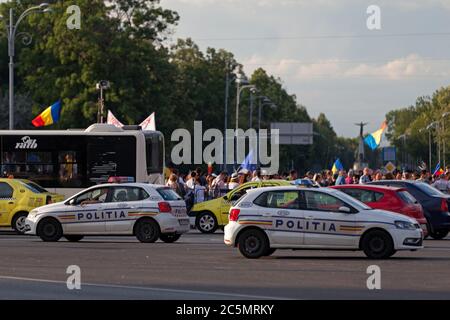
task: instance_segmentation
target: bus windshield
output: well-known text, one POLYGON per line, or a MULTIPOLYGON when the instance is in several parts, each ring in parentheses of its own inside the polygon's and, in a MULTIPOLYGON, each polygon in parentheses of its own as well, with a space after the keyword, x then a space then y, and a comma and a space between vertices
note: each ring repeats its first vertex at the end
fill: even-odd
POLYGON ((146 151, 147 173, 148 175, 156 173, 160 173, 163 171, 164 161, 164 140, 162 134, 158 132, 145 132, 146 144, 146 151))

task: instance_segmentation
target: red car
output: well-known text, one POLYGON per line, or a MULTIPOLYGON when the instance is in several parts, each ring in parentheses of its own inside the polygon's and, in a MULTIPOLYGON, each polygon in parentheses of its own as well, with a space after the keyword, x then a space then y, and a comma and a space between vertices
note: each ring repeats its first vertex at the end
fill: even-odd
POLYGON ((427 236, 428 232, 426 227, 427 223, 422 207, 412 195, 405 188, 385 187, 387 186, 363 185, 356 184, 354 185, 347 185, 331 186, 331 188, 339 190, 353 197, 374 209, 381 209, 405 215, 416 219, 421 226, 424 232, 424 236, 427 236))

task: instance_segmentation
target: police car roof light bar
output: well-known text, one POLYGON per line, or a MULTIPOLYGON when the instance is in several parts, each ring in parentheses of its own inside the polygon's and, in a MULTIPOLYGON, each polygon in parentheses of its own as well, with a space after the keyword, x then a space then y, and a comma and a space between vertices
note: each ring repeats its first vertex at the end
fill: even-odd
POLYGON ((135 181, 133 177, 125 177, 121 176, 115 177, 116 176, 112 176, 108 178, 108 183, 134 183, 135 181))

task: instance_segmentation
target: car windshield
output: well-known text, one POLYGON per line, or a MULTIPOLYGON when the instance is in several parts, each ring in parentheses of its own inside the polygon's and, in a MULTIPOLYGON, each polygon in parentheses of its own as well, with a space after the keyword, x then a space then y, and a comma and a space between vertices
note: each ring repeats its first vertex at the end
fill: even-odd
POLYGON ((421 190, 421 191, 430 196, 437 196, 442 197, 440 196, 445 196, 445 194, 435 188, 431 186, 426 183, 422 182, 418 182, 414 184, 421 190))
POLYGON ((29 190, 33 192, 33 193, 37 193, 39 194, 43 193, 47 193, 48 191, 42 187, 38 185, 37 184, 32 182, 28 182, 20 181, 21 184, 29 190))
POLYGON ((335 196, 341 200, 354 207, 355 209, 360 210, 373 210, 372 208, 352 197, 343 192, 340 191, 336 189, 327 189, 332 192, 329 193, 334 196, 335 196))

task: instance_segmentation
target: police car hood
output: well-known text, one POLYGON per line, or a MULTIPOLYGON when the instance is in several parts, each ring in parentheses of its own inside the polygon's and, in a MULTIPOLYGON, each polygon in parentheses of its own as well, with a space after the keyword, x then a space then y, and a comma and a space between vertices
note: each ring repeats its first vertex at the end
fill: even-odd
POLYGON ((380 220, 381 218, 387 222, 401 221, 401 220, 410 222, 411 223, 416 223, 418 222, 414 219, 402 214, 389 211, 380 209, 374 209, 372 210, 367 210, 367 212, 371 214, 371 218, 375 220, 380 220))
POLYGON ((42 212, 42 211, 46 212, 52 210, 50 209, 55 209, 60 208, 65 206, 64 203, 65 202, 57 202, 59 203, 55 203, 42 206, 35 209, 33 209, 38 211, 36 212, 42 212))

